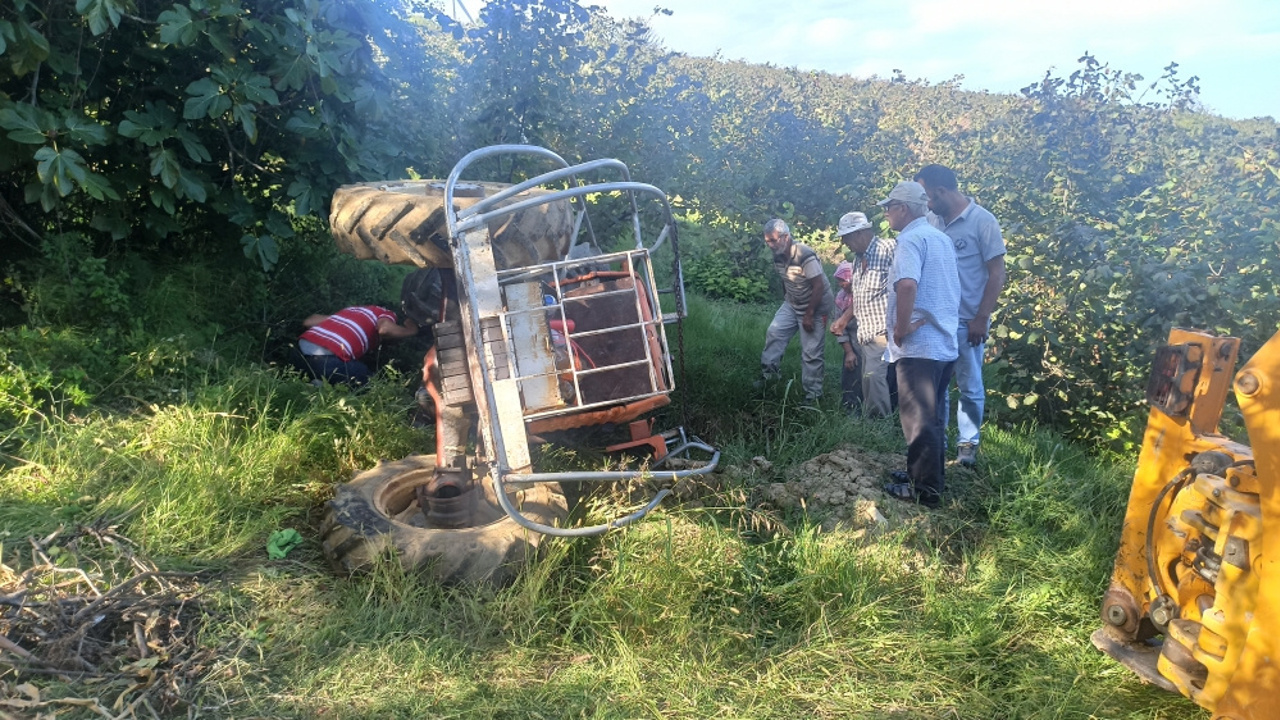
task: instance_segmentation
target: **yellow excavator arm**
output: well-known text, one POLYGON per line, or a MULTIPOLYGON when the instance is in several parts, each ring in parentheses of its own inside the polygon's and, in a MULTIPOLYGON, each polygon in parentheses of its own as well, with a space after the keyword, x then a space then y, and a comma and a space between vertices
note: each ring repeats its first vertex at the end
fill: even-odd
POLYGON ((1280 332, 1274 336, 1235 374, 1239 339, 1175 328, 1157 355, 1146 397, 1152 406, 1127 509, 1113 575, 1101 609, 1103 627, 1093 634, 1094 644, 1151 683, 1185 695, 1212 712, 1215 719, 1256 720, 1280 717, 1280 488, 1280 332), (1236 443, 1217 432, 1228 391, 1234 389, 1250 444, 1236 443))

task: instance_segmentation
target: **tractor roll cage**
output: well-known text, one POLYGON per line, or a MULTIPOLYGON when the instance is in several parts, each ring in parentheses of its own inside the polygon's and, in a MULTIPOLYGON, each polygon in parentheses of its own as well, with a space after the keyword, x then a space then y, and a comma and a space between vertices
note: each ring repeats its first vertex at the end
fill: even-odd
POLYGON ((499 145, 472 151, 457 163, 446 180, 444 206, 459 285, 463 331, 467 341, 472 381, 484 444, 491 456, 489 470, 500 507, 519 525, 536 532, 569 537, 596 535, 641 519, 671 493, 663 488, 639 510, 602 524, 578 528, 560 528, 536 522, 523 515, 506 493, 505 483, 632 481, 651 474, 673 457, 685 457, 693 449, 712 455, 704 466, 668 472, 673 481, 714 471, 721 452, 679 428, 661 435, 677 444, 647 470, 530 473, 526 423, 667 396, 675 385, 663 324, 679 323, 687 313, 675 225, 667 195, 655 186, 631 181, 628 167, 618 160, 604 159, 573 165, 546 148, 521 145, 499 145), (568 253, 559 261, 497 271, 487 241, 490 221, 545 204, 568 200, 577 212, 568 253), (592 263, 620 263, 622 271, 601 274, 619 279, 619 287, 593 296, 616 295, 623 305, 634 304, 635 319, 612 326, 574 333, 566 305, 585 298, 568 297, 562 288, 573 280, 561 277, 569 267, 592 263), (502 190, 462 210, 454 209, 454 195, 463 172, 477 161, 499 155, 531 155, 554 162, 561 167, 502 190), (589 193, 625 193, 630 203, 634 250, 600 254, 584 199, 589 193), (520 368, 522 354, 529 356, 528 344, 514 342, 514 325, 536 326, 548 311, 558 316, 568 368, 540 366, 527 373, 520 368), (643 356, 605 367, 579 368, 577 340, 625 330, 640 333, 643 356), (643 368, 648 381, 646 388, 592 400, 584 396, 582 384, 587 375, 643 368), (524 407, 531 384, 553 382, 567 374, 571 379, 574 407, 524 407), (652 244, 644 245, 636 196, 648 196, 661 202, 664 227, 652 244), (657 289, 649 256, 672 237, 673 285, 669 290, 657 289), (554 289, 553 302, 533 304, 526 296, 518 305, 503 289, 537 279, 554 289), (572 257, 584 221, 588 228, 595 255, 572 257), (569 188, 509 202, 526 190, 562 180, 569 188), (617 170, 624 180, 611 182, 583 182, 581 174, 602 170, 617 170), (658 294, 674 295, 675 312, 662 314, 658 294), (626 303, 628 292, 635 297, 633 303, 626 303))

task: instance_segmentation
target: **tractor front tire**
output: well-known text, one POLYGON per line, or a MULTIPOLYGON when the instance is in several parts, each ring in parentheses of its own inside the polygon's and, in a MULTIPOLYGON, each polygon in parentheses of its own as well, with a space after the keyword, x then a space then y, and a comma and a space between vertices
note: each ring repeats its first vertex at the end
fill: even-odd
MULTIPOLYGON (((344 185, 333 194, 330 217, 331 233, 340 250, 361 259, 375 259, 388 264, 406 264, 421 267, 452 268, 453 260, 444 208, 444 182, 436 180, 404 180, 344 185)), ((558 200, 492 219, 488 224, 496 268, 500 270, 562 260, 568 251, 574 227, 574 213, 568 200, 558 200)), ((510 186, 504 183, 459 183, 454 200, 455 207, 463 209, 510 186)), ((529 189, 507 201, 503 205, 550 193, 544 189, 529 189)))
MULTIPOLYGON (((322 546, 325 556, 336 569, 347 573, 368 570, 383 553, 392 553, 406 570, 423 572, 446 584, 504 586, 511 583, 524 565, 536 557, 544 535, 521 527, 497 507, 495 494, 487 477, 470 492, 484 494, 476 500, 483 507, 475 526, 450 529, 423 527, 423 514, 417 503, 417 488, 430 482, 435 468, 435 455, 415 455, 398 461, 380 464, 338 487, 321 528, 322 546)), ((569 513, 565 499, 557 483, 529 484, 511 494, 514 504, 530 519, 548 525, 562 524, 569 513)))

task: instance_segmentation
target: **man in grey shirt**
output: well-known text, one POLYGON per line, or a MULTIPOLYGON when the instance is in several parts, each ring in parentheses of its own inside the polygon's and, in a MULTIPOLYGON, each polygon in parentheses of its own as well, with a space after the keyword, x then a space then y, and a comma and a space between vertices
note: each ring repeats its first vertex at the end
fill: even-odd
POLYGON ((777 311, 767 331, 765 345, 761 358, 762 377, 758 386, 779 376, 779 365, 789 341, 799 332, 801 337, 802 357, 802 383, 808 403, 816 402, 823 394, 825 338, 827 319, 834 315, 834 299, 829 281, 819 259, 811 248, 793 240, 786 223, 780 219, 771 219, 764 227, 764 241, 771 251, 775 269, 783 280, 785 300, 777 311))
MULTIPOLYGON (((958 437, 957 460, 967 466, 973 466, 976 461, 985 404, 985 392, 982 370, 991 317, 1006 279, 1005 260, 1006 248, 998 221, 992 214, 959 191, 955 173, 945 166, 933 164, 920 169, 915 178, 924 188, 929 198, 929 209, 936 214, 940 227, 954 243, 961 296, 957 334, 959 353, 954 370, 960 401, 957 410, 958 437)), ((944 395, 944 418, 949 419, 949 397, 944 395)))
POLYGON ((888 484, 883 489, 893 497, 935 507, 939 503, 944 484, 944 399, 958 351, 954 329, 958 324, 960 290, 953 244, 945 234, 930 225, 925 217, 928 200, 922 187, 914 181, 901 181, 879 205, 883 207, 891 228, 898 232, 887 301, 887 333, 889 361, 896 363, 900 420, 907 446, 908 481, 888 484))

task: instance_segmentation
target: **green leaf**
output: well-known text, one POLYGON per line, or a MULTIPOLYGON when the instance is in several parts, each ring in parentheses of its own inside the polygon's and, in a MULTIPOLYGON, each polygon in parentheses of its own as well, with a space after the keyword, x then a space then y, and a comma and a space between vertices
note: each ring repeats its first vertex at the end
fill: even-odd
POLYGON ((304 54, 298 54, 287 60, 277 60, 270 72, 277 78, 274 85, 276 89, 281 91, 292 90, 300 90, 304 87, 312 69, 312 61, 304 54))
POLYGON ((37 182, 26 185, 24 189, 25 200, 29 203, 39 202, 42 208, 45 212, 49 212, 59 205, 59 194, 52 184, 45 184, 37 182))
POLYGON ((152 161, 150 167, 151 176, 158 176, 165 187, 173 190, 177 185, 181 171, 181 167, 172 151, 168 149, 161 148, 153 152, 151 156, 152 161))
POLYGON ((148 103, 144 112, 128 111, 124 112, 125 118, 117 127, 118 132, 125 137, 137 138, 147 146, 152 147, 158 145, 173 136, 172 128, 177 123, 172 111, 165 106, 148 103))
POLYGON ((49 58, 50 46, 48 39, 22 18, 17 26, 15 34, 14 43, 23 49, 21 53, 10 52, 14 74, 20 76, 39 68, 40 64, 49 58))
POLYGON ((207 37, 208 43, 224 57, 228 59, 237 56, 237 50, 234 38, 227 33, 223 28, 215 26, 214 28, 206 28, 207 37))
POLYGON ((95 36, 103 34, 111 27, 118 27, 122 16, 120 8, 115 0, 76 0, 76 11, 88 20, 91 33, 95 36))
POLYGON ((110 233, 113 240, 120 240, 127 236, 131 228, 119 213, 118 206, 112 206, 116 209, 101 210, 94 214, 90 222, 90 226, 97 230, 110 233))
POLYGON ((51 115, 31 105, 23 103, 0 110, 0 127, 10 131, 7 136, 14 141, 26 144, 45 144, 49 138, 49 134, 56 130, 56 122, 51 115))
POLYGON ((150 194, 152 203, 155 207, 162 209, 167 215, 172 215, 176 212, 174 192, 163 186, 156 186, 152 185, 150 194))
POLYGON ((178 185, 177 189, 184 195, 192 200, 202 203, 206 201, 207 197, 207 192, 202 182, 194 175, 179 166, 178 185))
POLYGON ((257 134, 255 106, 251 104, 236 104, 233 109, 233 117, 240 122, 246 135, 251 143, 256 143, 257 139, 257 134))
POLYGON ((255 208, 246 200, 242 194, 236 193, 232 198, 226 211, 227 218, 232 224, 244 227, 250 226, 257 222, 257 218, 255 208))
POLYGON ((82 188, 91 196, 99 200, 110 200, 117 201, 121 200, 119 194, 115 191, 106 177, 97 173, 89 172, 83 179, 79 181, 82 188))
POLYGON ((287 216, 282 213, 274 210, 267 218, 264 224, 266 229, 273 237, 291 238, 295 234, 291 223, 287 216))
POLYGON ((79 115, 69 115, 64 118, 63 122, 71 138, 86 145, 103 145, 107 143, 109 136, 107 128, 94 121, 79 115))
POLYGON ((204 117, 216 118, 224 114, 231 106, 231 100, 223 93, 223 88, 210 78, 203 78, 189 84, 185 91, 190 97, 185 101, 183 115, 184 119, 200 119, 204 117))
POLYGON ((307 137, 318 137, 321 135, 322 121, 317 117, 301 111, 297 111, 286 121, 285 128, 289 131, 307 137))
POLYGON ((195 18, 187 7, 176 3, 172 9, 162 12, 158 18, 160 25, 160 39, 162 43, 183 47, 193 45, 199 37, 203 24, 195 18))
POLYGON ((117 128, 120 135, 130 138, 139 138, 142 134, 151 128, 143 126, 132 120, 127 119, 121 121, 117 128))
POLYGON ((274 237, 268 235, 262 237, 259 242, 259 256, 262 261, 264 271, 268 270, 278 262, 279 258, 279 251, 277 242, 274 237))
POLYGON ((260 74, 254 74, 238 86, 247 100, 253 103, 263 103, 275 106, 280 104, 278 94, 272 89, 270 78, 260 74))
POLYGON ((287 194, 294 199, 294 211, 296 215, 301 216, 308 215, 313 208, 319 208, 323 206, 323 199, 309 182, 302 179, 296 179, 290 183, 287 194))
POLYGON ((187 153, 189 158, 194 162, 211 162, 211 157, 210 153, 203 143, 196 139, 191 134, 184 132, 179 132, 179 139, 187 153))
POLYGON ((241 239, 242 248, 246 258, 259 261, 264 272, 268 271, 278 262, 279 256, 278 246, 274 238, 269 235, 257 236, 250 234, 245 234, 241 239))
POLYGON ((14 33, 12 23, 6 20, 0 20, 0 55, 3 55, 7 48, 7 43, 16 39, 14 33))
POLYGON ((37 174, 42 184, 55 188, 60 197, 65 197, 74 189, 73 178, 84 178, 87 171, 83 158, 74 150, 67 148, 59 150, 47 146, 39 149, 34 156, 37 163, 37 174))

